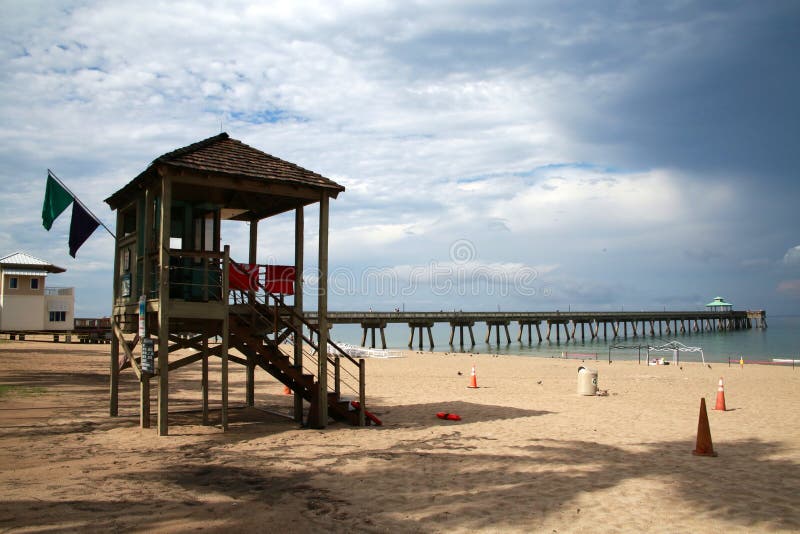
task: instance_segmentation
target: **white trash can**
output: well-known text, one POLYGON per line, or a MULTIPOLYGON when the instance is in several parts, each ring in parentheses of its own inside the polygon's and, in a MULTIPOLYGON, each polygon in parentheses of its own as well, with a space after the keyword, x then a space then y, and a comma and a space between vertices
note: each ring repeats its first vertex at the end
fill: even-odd
POLYGON ((578 372, 577 394, 587 396, 593 396, 597 394, 598 384, 598 374, 597 370, 588 369, 582 366, 580 366, 578 372))

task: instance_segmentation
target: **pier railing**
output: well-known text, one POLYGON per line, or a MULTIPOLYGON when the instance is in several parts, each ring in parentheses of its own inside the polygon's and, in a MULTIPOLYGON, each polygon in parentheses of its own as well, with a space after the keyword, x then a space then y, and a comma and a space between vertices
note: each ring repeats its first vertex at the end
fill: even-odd
MULTIPOLYGON (((746 318, 749 311, 739 311, 722 312, 714 311, 577 311, 543 311, 539 312, 521 311, 490 312, 450 311, 430 312, 400 311, 329 311, 327 315, 329 322, 340 323, 359 323, 371 320, 381 320, 400 323, 412 320, 432 320, 436 322, 446 322, 450 320, 469 319, 480 322, 487 320, 550 320, 597 319, 620 320, 646 319, 663 320, 698 318, 728 318, 739 317, 746 318)), ((317 320, 316 312, 304 312, 304 317, 309 320, 317 320)))

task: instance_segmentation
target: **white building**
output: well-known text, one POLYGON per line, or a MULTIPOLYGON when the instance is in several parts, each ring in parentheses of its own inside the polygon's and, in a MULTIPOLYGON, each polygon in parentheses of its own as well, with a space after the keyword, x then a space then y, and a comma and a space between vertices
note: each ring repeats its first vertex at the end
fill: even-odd
POLYGON ((74 288, 46 287, 45 281, 48 274, 62 273, 66 270, 19 251, 0 259, 0 332, 72 331, 74 327, 74 288))

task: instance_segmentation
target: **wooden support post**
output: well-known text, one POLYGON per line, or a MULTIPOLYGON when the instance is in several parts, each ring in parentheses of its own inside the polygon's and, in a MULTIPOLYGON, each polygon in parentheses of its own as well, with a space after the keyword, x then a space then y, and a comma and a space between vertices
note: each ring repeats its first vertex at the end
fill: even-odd
POLYGON ((555 324, 556 328, 556 339, 557 343, 560 343, 560 331, 561 325, 558 323, 555 324))
POLYGON ((418 326, 418 336, 419 350, 423 350, 424 346, 423 335, 423 326, 419 325, 421 326, 418 326))
POLYGON ((539 327, 540 326, 538 322, 536 325, 536 329, 539 343, 543 342, 542 341, 542 338, 541 333, 539 327))
POLYGON ((631 322, 632 329, 633 331, 633 338, 638 337, 637 327, 637 322, 638 321, 634 320, 632 321, 631 322))
POLYGON ((366 424, 365 411, 366 413, 365 376, 366 376, 365 369, 365 361, 363 358, 359 360, 359 407, 360 405, 359 414, 359 426, 364 427, 366 424))
POLYGON ((152 259, 151 254, 153 233, 155 212, 154 214, 154 193, 152 187, 147 187, 145 191, 144 236, 143 234, 142 280, 141 295, 144 295, 146 299, 150 299, 150 288, 152 287, 151 272, 151 267, 152 259))
POLYGON ((463 347, 464 345, 464 325, 459 325, 459 337, 460 347, 463 347))
POLYGON ((548 320, 547 323, 547 329, 546 340, 549 341, 550 341, 550 339, 552 323, 548 320))
POLYGON ((338 398, 341 394, 341 363, 340 356, 337 354, 334 359, 334 392, 338 398))
POLYGON ((255 368, 256 364, 249 356, 247 359, 246 372, 246 406, 250 407, 254 406, 255 402, 254 386, 255 378, 255 368))
POLYGON ((607 321, 604 320, 603 322, 604 332, 604 340, 608 339, 607 338, 607 321))
MULTIPOLYGON (((303 361, 303 324, 300 318, 303 314, 303 280, 302 275, 304 263, 304 210, 302 206, 295 209, 295 248, 294 252, 295 258, 295 284, 294 305, 295 317, 293 322, 294 328, 293 359, 293 363, 296 368, 302 369, 303 361)), ((303 419, 303 399, 301 391, 294 391, 294 421, 302 423, 303 419)))
POLYGON ((569 322, 562 323, 565 333, 567 343, 571 338, 569 330, 569 322))
POLYGON ((428 325, 427 329, 430 347, 432 351, 434 347, 434 341, 432 333, 432 327, 428 325))
POLYGON ((371 327, 371 348, 374 349, 376 345, 376 337, 375 326, 371 327))
MULTIPOLYGON (((576 339, 576 332, 577 324, 574 319, 572 322, 571 320, 572 328, 571 336, 570 333, 567 333, 567 340, 572 339, 576 339)), ((565 324, 565 331, 567 327, 567 324, 565 324)))
MULTIPOLYGON (((254 406, 255 402, 255 396, 254 392, 255 386, 255 363, 252 358, 248 355, 246 369, 246 406, 254 406)), ((253 265, 257 263, 258 219, 251 219, 249 222, 249 239, 248 264, 253 265)), ((256 304, 254 288, 250 287, 247 292, 248 296, 248 303, 252 306, 256 304)), ((254 310, 251 314, 251 323, 255 324, 256 319, 254 310)))
POLYGON ((210 333, 204 330, 203 335, 202 350, 203 354, 202 361, 201 390, 202 388, 202 425, 209 425, 209 399, 208 368, 209 346, 209 337, 210 333))
POLYGON ((412 324, 409 324, 410 332, 410 336, 408 344, 409 349, 413 348, 413 344, 415 328, 412 324))
POLYGON ((521 342, 522 340, 523 333, 524 329, 523 323, 520 322, 519 325, 519 330, 517 340, 517 342, 521 342))
MULTIPOLYGON (((109 409, 109 414, 112 418, 118 416, 119 364, 119 341, 116 335, 112 333, 110 359, 109 409)), ((114 249, 113 275, 112 286, 112 310, 113 310, 120 292, 120 257, 121 251, 115 242, 114 249)), ((116 225, 116 240, 118 241, 123 230, 123 219, 121 210, 117 210, 116 225)), ((117 318, 112 311, 112 323, 116 324, 117 318)), ((12 341, 15 338, 11 336, 12 341)))
POLYGON ((328 287, 328 242, 329 220, 329 198, 327 192, 323 191, 320 198, 319 229, 319 246, 318 263, 319 273, 318 296, 319 338, 318 377, 318 398, 316 419, 319 427, 324 429, 327 425, 328 415, 327 390, 327 359, 328 329, 327 309, 328 287))
POLYGON ((581 322, 581 328, 582 340, 585 340, 585 323, 583 322, 581 322))
MULTIPOLYGON (((139 214, 144 216, 144 233, 138 237, 143 238, 142 255, 142 284, 140 293, 148 300, 150 296, 150 289, 152 285, 151 276, 151 254, 153 233, 151 230, 154 226, 154 208, 153 187, 146 187, 145 194, 144 214, 139 214)), ((151 424, 150 387, 150 376, 142 373, 140 384, 140 424, 141 428, 150 428, 151 424)), ((147 323, 147 307, 145 303, 145 326, 147 323)), ((147 332, 145 337, 149 337, 149 332, 147 332)))
POLYGON ((495 324, 496 344, 499 348, 500 344, 500 326, 499 324, 495 324))
POLYGON ((382 345, 382 349, 387 349, 387 346, 385 334, 385 326, 381 326, 380 329, 380 333, 382 345))
POLYGON ((473 326, 470 324, 468 327, 469 334, 471 342, 471 346, 475 347, 475 340, 473 330, 473 326))
POLYGON ((168 176, 162 176, 161 210, 160 217, 160 238, 159 257, 160 275, 158 321, 158 354, 157 358, 158 374, 158 436, 168 436, 168 422, 169 360, 169 345, 168 336, 169 332, 170 278, 169 268, 170 260, 168 255, 171 226, 172 184, 168 176))
POLYGON ((449 344, 452 348, 453 344, 453 340, 454 340, 456 326, 455 325, 451 323, 451 330, 449 340, 449 344))
MULTIPOLYGON (((114 334, 112 335, 110 357, 110 383, 109 414, 112 418, 118 416, 118 396, 119 374, 119 342, 114 334)), ((116 322, 116 317, 112 317, 112 321, 116 322)))
POLYGON ((487 324, 487 330, 485 342, 486 343, 488 344, 490 341, 491 331, 492 325, 488 323, 487 324))
POLYGON ((627 321, 623 320, 624 336, 627 340, 628 334, 627 321))
POLYGON ((511 344, 511 340, 509 332, 508 324, 503 324, 507 340, 507 344, 511 344))
POLYGON ((368 332, 368 327, 364 324, 362 324, 362 336, 361 345, 362 347, 366 347, 366 340, 368 332))
POLYGON ((222 323, 221 363, 221 425, 223 430, 228 430, 228 359, 229 337, 229 316, 227 310, 228 295, 229 287, 230 249, 229 245, 225 245, 224 249, 223 270, 223 280, 222 295, 226 310, 222 323))
MULTIPOLYGON (((257 247, 258 225, 258 219, 251 219, 249 222, 249 232, 248 263, 252 265, 257 263, 257 247)), ((250 306, 254 306, 256 303, 255 296, 256 296, 254 288, 249 287, 247 293, 247 301, 250 306)), ((250 315, 251 324, 255 324, 256 320, 256 310, 253 308, 250 315)), ((265 303, 268 303, 269 299, 265 295, 265 303)), ((277 328, 277 321, 274 326, 277 328)))
POLYGON ((147 374, 142 373, 140 381, 140 428, 150 428, 151 423, 150 418, 150 413, 151 409, 150 404, 150 378, 147 374))

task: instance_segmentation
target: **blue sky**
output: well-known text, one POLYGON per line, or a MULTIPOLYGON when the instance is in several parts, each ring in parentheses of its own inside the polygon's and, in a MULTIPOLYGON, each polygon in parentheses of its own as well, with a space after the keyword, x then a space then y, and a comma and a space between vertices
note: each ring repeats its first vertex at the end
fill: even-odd
MULTIPOLYGON (((224 131, 249 145, 332 178, 348 188, 332 205, 330 260, 335 277, 330 309, 567 309, 694 309, 720 294, 740 308, 765 308, 772 314, 800 312, 799 109, 800 4, 794 1, 724 2, 235 2, 214 5, 186 2, 7 2, 0 3, 0 190, 5 198, 0 229, 0 254, 22 250, 68 269, 47 283, 77 288, 77 315, 107 315, 110 307, 112 239, 98 230, 73 259, 67 255, 68 216, 62 216, 48 234, 39 219, 47 167, 51 169, 110 226, 115 218, 103 200, 146 167, 158 155, 224 131)), ((260 226, 260 261, 292 262, 292 221, 281 216, 260 226)), ((226 224, 223 236, 238 257, 245 258, 247 227, 226 224)), ((314 263, 314 208, 307 215, 309 262, 314 263)))

